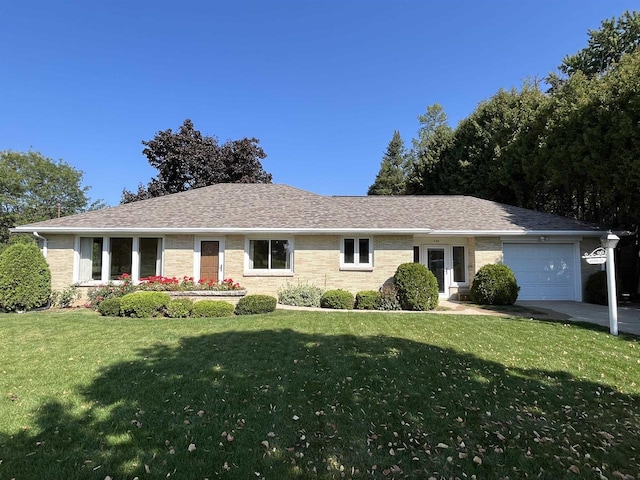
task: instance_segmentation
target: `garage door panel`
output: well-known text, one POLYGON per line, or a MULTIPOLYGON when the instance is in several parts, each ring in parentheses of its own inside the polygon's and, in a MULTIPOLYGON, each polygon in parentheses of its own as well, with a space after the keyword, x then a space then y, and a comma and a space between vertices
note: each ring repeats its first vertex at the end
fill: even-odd
POLYGON ((513 270, 521 290, 518 298, 522 300, 576 300, 574 287, 578 272, 575 264, 573 244, 503 244, 504 263, 513 270))

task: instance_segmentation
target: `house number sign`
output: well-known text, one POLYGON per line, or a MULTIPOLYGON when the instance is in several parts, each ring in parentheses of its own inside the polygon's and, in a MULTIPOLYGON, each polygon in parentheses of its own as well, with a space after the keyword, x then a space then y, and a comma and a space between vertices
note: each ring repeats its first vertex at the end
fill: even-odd
POLYGON ((598 247, 590 253, 586 253, 581 257, 589 264, 602 264, 606 263, 606 250, 602 247, 598 247))

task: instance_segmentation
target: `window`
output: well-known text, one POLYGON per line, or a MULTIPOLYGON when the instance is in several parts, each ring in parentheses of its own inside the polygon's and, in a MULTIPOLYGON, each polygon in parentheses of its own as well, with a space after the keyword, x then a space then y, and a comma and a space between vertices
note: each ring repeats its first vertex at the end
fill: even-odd
POLYGON ((249 240, 248 263, 248 269, 267 272, 272 271, 280 271, 291 272, 292 269, 290 241, 282 239, 271 240, 263 239, 254 239, 249 240))
POLYGON ((79 242, 79 249, 78 282, 84 282, 114 280, 126 273, 132 276, 134 281, 150 276, 161 274, 162 238, 110 237, 80 237, 79 242))
POLYGON ((452 249, 453 273, 453 281, 459 283, 466 283, 465 255, 465 248, 462 246, 453 246, 452 249))
POLYGON ((110 271, 109 280, 115 280, 123 274, 132 274, 132 258, 133 238, 111 238, 110 243, 110 271))
POLYGON ((414 246, 413 249, 413 263, 420 263, 420 247, 418 246, 414 246))
POLYGON ((353 268, 357 269, 361 268, 365 268, 369 269, 373 267, 371 240, 368 238, 344 238, 342 242, 341 257, 341 267, 346 269, 353 268))
POLYGON ((80 253, 79 276, 79 281, 101 280, 102 276, 102 261, 103 239, 100 237, 93 238, 89 237, 84 237, 80 239, 80 253))

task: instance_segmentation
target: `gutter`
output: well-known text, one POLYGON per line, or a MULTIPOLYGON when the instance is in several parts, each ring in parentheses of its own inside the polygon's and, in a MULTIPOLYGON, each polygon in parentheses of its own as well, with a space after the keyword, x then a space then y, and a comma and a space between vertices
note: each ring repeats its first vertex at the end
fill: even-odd
POLYGON ((40 235, 37 231, 33 231, 32 233, 34 237, 43 241, 43 254, 44 258, 47 258, 48 248, 48 240, 44 237, 40 235))

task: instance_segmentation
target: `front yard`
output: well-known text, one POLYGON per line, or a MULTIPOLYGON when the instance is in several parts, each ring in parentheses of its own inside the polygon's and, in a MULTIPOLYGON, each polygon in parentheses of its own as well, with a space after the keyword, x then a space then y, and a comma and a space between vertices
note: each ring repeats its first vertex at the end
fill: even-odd
POLYGON ((276 311, 272 314, 221 319, 107 319, 86 310, 0 315, 0 479, 47 478, 186 478, 191 479, 382 478, 591 478, 640 479, 640 342, 627 336, 618 338, 583 326, 499 317, 421 314, 276 311))

